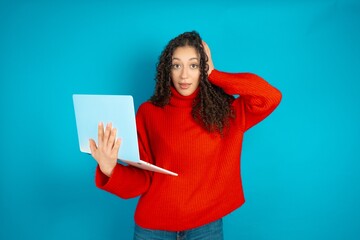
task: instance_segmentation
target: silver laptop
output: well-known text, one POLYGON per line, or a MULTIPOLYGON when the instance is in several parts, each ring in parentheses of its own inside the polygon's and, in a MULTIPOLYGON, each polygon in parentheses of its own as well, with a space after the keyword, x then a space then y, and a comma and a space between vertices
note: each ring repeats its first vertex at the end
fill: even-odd
POLYGON ((122 139, 118 157, 119 160, 133 166, 147 170, 167 174, 174 176, 178 176, 178 174, 151 164, 140 159, 135 118, 134 104, 132 96, 128 95, 97 95, 73 94, 73 100, 80 151, 82 152, 91 154, 89 143, 89 139, 94 139, 96 142, 98 138, 98 123, 103 121, 104 125, 111 122, 113 127, 117 129, 118 137, 122 139))

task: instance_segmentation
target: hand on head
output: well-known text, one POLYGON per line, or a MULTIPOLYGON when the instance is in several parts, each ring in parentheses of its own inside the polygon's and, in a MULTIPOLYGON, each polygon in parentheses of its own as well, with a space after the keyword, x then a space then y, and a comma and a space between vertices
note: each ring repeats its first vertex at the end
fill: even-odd
POLYGON ((214 68, 214 66, 211 56, 210 48, 209 47, 204 40, 203 42, 202 40, 202 44, 205 52, 208 58, 208 60, 207 64, 209 65, 208 74, 209 76, 210 74, 214 68))

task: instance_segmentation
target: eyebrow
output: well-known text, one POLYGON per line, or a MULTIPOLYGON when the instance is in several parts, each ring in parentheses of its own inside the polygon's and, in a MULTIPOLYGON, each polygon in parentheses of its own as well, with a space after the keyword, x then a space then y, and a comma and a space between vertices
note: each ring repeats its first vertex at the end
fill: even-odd
MULTIPOLYGON (((192 57, 194 58, 190 58, 189 61, 192 60, 198 60, 198 58, 196 57, 192 57)), ((175 57, 173 58, 171 59, 173 60, 180 60, 181 62, 181 59, 175 57)))

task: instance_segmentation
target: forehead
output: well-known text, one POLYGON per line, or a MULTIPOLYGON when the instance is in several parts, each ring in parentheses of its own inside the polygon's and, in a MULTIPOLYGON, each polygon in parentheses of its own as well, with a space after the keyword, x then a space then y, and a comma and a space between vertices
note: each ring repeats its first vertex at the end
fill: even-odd
POLYGON ((199 55, 195 48, 190 46, 184 46, 182 47, 178 47, 174 50, 173 54, 172 59, 184 60, 188 60, 196 58, 197 60, 199 57, 199 55))

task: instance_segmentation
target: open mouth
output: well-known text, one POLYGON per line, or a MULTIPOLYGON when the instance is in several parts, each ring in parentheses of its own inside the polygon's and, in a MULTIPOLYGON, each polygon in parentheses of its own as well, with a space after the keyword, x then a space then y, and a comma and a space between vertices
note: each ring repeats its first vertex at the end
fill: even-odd
POLYGON ((179 83, 180 88, 184 90, 188 89, 191 85, 191 83, 179 83))

